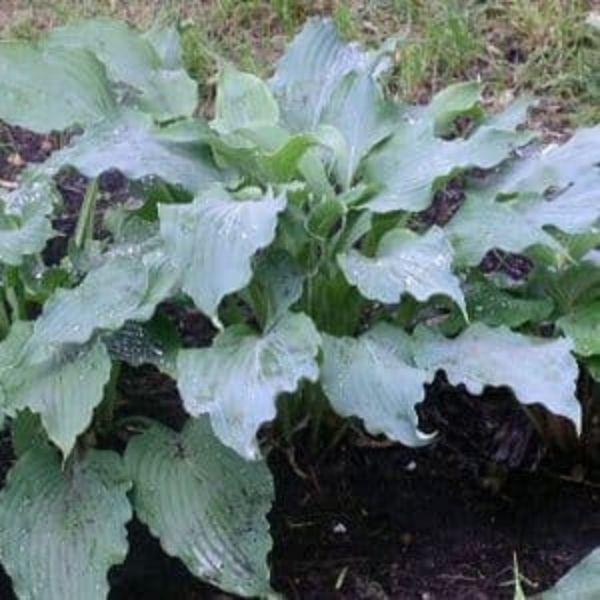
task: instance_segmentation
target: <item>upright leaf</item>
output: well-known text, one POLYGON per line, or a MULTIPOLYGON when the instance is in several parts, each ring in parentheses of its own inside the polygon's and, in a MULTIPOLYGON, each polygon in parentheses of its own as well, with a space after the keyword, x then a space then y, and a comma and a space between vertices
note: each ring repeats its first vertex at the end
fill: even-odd
POLYGON ((253 304, 263 317, 263 322, 270 326, 283 317, 290 307, 302 297, 304 278, 303 274, 290 255, 283 251, 279 250, 265 253, 259 260, 255 269, 251 293, 253 304))
POLYGON ((366 298, 386 303, 398 303, 403 293, 409 293, 418 300, 425 301, 435 294, 443 294, 454 300, 464 313, 466 313, 465 303, 458 279, 452 272, 451 267, 453 253, 443 231, 436 226, 421 236, 407 230, 394 229, 384 235, 373 258, 367 257, 354 250, 338 255, 338 261, 348 281, 357 287, 366 298))
POLYGON ((490 328, 481 323, 475 323, 454 339, 447 339, 437 332, 421 327, 416 330, 414 344, 415 363, 421 368, 432 371, 444 370, 452 385, 464 384, 472 394, 481 394, 485 386, 509 386, 522 404, 541 404, 554 413, 572 420, 579 431, 581 420, 581 408, 575 395, 578 372, 577 363, 571 354, 572 344, 566 338, 546 339, 532 337, 513 332, 506 327, 490 328))
MULTIPOLYGON (((439 92, 434 96, 429 107, 436 135, 441 136, 453 133, 456 119, 464 116, 480 118, 482 114, 481 103, 481 87, 478 82, 468 81, 450 85, 439 92)), ((522 120, 511 126, 515 128, 522 120)))
POLYGON ((74 125, 85 126, 113 116, 116 106, 109 81, 103 66, 89 51, 42 47, 26 42, 4 42, 0 43, 0 118, 14 125, 18 125, 41 133, 65 129, 74 125))
POLYGON ((81 599, 98 600, 105 599, 109 591, 107 572, 110 567, 124 561, 128 548, 125 524, 131 519, 131 509, 126 495, 131 483, 127 479, 119 456, 112 452, 91 450, 82 458, 78 458, 63 469, 59 454, 47 445, 35 447, 24 454, 10 470, 6 486, 0 494, 0 560, 13 582, 15 592, 19 598, 35 600, 42 598, 49 600, 81 599))
POLYGON ((232 66, 227 63, 222 70, 217 88, 217 93, 215 105, 215 119, 212 124, 219 132, 230 133, 242 129, 272 125, 276 125, 279 119, 279 108, 271 92, 265 83, 254 75, 238 71, 232 66))
POLYGON ((181 272, 184 291, 190 295, 198 307, 207 315, 214 318, 221 300, 225 295, 240 290, 248 284, 252 275, 251 261, 254 254, 271 243, 274 238, 278 214, 285 208, 286 200, 284 196, 274 196, 269 192, 263 197, 250 200, 237 200, 221 187, 214 187, 197 197, 191 204, 179 205, 161 205, 159 209, 161 233, 170 262, 181 272))
POLYGON ((274 75, 270 83, 281 107, 283 120, 292 130, 306 131, 315 127, 336 86, 347 73, 354 70, 364 70, 374 65, 375 58, 360 49, 356 44, 345 44, 339 35, 333 22, 329 19, 314 19, 308 21, 302 30, 288 46, 278 64, 274 75))
POLYGON ((367 430, 374 434, 384 434, 391 439, 399 441, 409 446, 420 446, 432 438, 418 429, 418 417, 414 406, 425 399, 424 383, 431 383, 433 375, 415 366, 412 359, 410 338, 400 329, 381 323, 357 339, 344 337, 323 336, 323 363, 321 373, 321 384, 335 411, 343 416, 356 416, 362 419, 367 430))
POLYGON ((230 327, 218 335, 210 348, 180 351, 178 362, 178 386, 186 411, 195 416, 209 412, 214 431, 221 441, 247 459, 256 459, 261 457, 255 435, 262 424, 273 419, 276 413, 275 400, 280 393, 296 391, 300 379, 315 381, 318 375, 317 355, 320 343, 320 338, 311 320, 303 314, 288 313, 260 337, 244 325, 230 327))
POLYGON ((336 156, 335 169, 338 180, 345 189, 349 188, 360 162, 373 147, 391 134, 399 119, 399 108, 394 104, 384 99, 382 91, 372 74, 368 72, 357 73, 353 72, 346 75, 335 89, 321 119, 322 123, 333 126, 342 134, 343 143, 336 156))
POLYGON ((271 545, 266 516, 274 499, 272 478, 264 462, 248 463, 218 441, 211 429, 207 418, 189 419, 180 435, 157 424, 129 442, 125 457, 128 472, 134 481, 133 503, 137 515, 159 539, 166 553, 181 559, 193 574, 225 591, 245 596, 267 596, 270 592, 267 558, 271 545))
POLYGON ((160 60, 164 68, 173 70, 176 69, 184 68, 183 51, 181 44, 180 34, 174 25, 166 26, 156 25, 142 35, 152 45, 160 60))

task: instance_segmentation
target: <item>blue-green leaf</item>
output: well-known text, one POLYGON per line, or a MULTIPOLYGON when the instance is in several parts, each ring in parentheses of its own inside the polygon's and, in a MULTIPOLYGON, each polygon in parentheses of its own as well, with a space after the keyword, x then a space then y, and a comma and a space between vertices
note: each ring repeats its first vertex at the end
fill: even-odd
POLYGON ((318 376, 318 366, 316 359, 320 344, 320 338, 311 320, 303 314, 288 313, 262 335, 258 335, 244 325, 229 327, 219 334, 210 348, 185 350, 180 352, 177 365, 179 390, 186 410, 194 416, 209 413, 214 431, 221 441, 247 459, 256 459, 261 457, 255 435, 262 424, 273 419, 276 414, 275 400, 280 393, 296 391, 301 378, 315 381, 318 376))
POLYGON ((466 307, 459 280, 451 270, 453 252, 442 229, 433 227, 421 237, 409 230, 394 229, 384 235, 374 257, 367 257, 354 250, 338 255, 338 261, 348 281, 357 287, 366 298, 386 303, 398 303, 403 294, 408 293, 420 301, 425 301, 437 294, 445 295, 452 299, 466 315, 466 307))
POLYGON ((170 262, 181 272, 183 290, 190 295, 198 307, 208 316, 215 319, 220 301, 228 294, 242 289, 249 283, 252 276, 252 258, 258 250, 269 245, 274 238, 278 215, 286 206, 285 196, 274 196, 270 191, 262 197, 245 200, 237 200, 221 187, 215 187, 196 197, 192 203, 183 205, 163 205, 159 207, 161 233, 170 262))
POLYGON ((454 339, 449 339, 434 331, 420 326, 415 332, 414 349, 415 362, 421 368, 432 371, 444 370, 452 385, 464 384, 472 394, 481 394, 485 386, 509 386, 519 401, 524 404, 540 404, 552 412, 570 419, 579 432, 581 425, 581 408, 575 394, 579 367, 571 353, 572 343, 566 338, 546 339, 515 333, 505 327, 491 328, 481 323, 475 323, 454 339))
POLYGON ((358 338, 323 336, 323 362, 321 374, 321 384, 335 411, 343 416, 356 416, 363 420, 367 430, 374 434, 382 434, 409 446, 421 446, 433 437, 418 430, 418 417, 414 406, 425 399, 424 384, 432 382, 433 374, 415 366, 411 354, 411 342, 409 336, 400 329, 381 323, 358 338))
POLYGON ((26 452, 9 471, 7 485, 0 494, 0 560, 12 580, 16 595, 23 600, 61 600, 72 599, 101 600, 107 597, 109 590, 107 575, 109 568, 125 560, 128 547, 125 525, 133 514, 126 494, 131 485, 126 477, 120 457, 114 452, 90 450, 81 458, 76 458, 64 468, 58 453, 48 445, 39 445, 26 452))
POLYGON ((267 597, 271 592, 267 557, 272 545, 266 516, 274 499, 273 481, 267 467, 263 461, 248 463, 224 445, 215 437, 207 418, 189 419, 181 433, 176 433, 158 424, 154 425, 129 443, 125 457, 126 466, 134 484, 132 500, 137 515, 160 541, 166 553, 181 559, 194 575, 226 591, 244 596, 267 597))
POLYGON ((0 42, 0 118, 12 124, 39 132, 49 132, 53 130, 62 130, 75 125, 85 126, 112 117, 116 109, 116 103, 104 67, 91 52, 79 49, 49 48, 26 42, 5 42, 0 42))

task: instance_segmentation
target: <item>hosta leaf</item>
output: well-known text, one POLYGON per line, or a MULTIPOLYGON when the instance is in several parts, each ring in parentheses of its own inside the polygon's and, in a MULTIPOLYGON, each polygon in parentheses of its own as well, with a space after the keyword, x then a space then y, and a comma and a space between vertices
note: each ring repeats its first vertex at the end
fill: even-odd
MULTIPOLYGON (((552 225, 569 234, 585 234, 595 225, 600 224, 600 174, 593 172, 599 168, 594 166, 586 176, 582 176, 567 189, 556 197, 548 200, 541 198, 524 202, 518 206, 519 212, 531 223, 541 227, 552 225)), ((596 154, 600 157, 600 143, 596 154)), ((600 127, 597 134, 600 138, 600 127)))
POLYGON ((114 452, 91 450, 62 469, 60 455, 48 445, 36 447, 25 453, 10 470, 6 487, 0 494, 0 560, 12 579, 16 595, 23 600, 105 599, 109 591, 107 572, 110 567, 124 561, 128 548, 125 524, 131 519, 131 510, 127 495, 130 484, 125 475, 120 457, 114 452))
POLYGON ((301 379, 316 380, 318 373, 316 358, 320 342, 319 336, 311 320, 303 314, 287 314, 260 337, 245 326, 233 326, 219 334, 210 348, 180 351, 178 362, 178 385, 186 410, 194 416, 209 413, 214 430, 222 442, 236 450, 242 456, 249 459, 258 459, 260 454, 255 435, 262 424, 273 419, 276 413, 275 400, 280 393, 295 391, 301 379))
POLYGON ((245 596, 265 597, 270 594, 269 571, 266 560, 272 545, 266 516, 274 499, 272 478, 264 462, 248 463, 218 441, 211 429, 207 417, 188 420, 182 433, 177 433, 157 424, 129 442, 125 458, 128 471, 134 482, 133 503, 137 515, 159 539, 164 550, 170 555, 179 557, 193 574, 229 592, 245 596))
POLYGON ((329 239, 332 233, 343 221, 347 213, 347 206, 340 200, 336 198, 334 199, 326 199, 312 207, 306 221, 306 230, 317 239, 324 241, 329 239))
MULTIPOLYGON (((438 135, 444 135, 452 132, 456 119, 462 116, 481 116, 481 86, 478 82, 472 81, 450 85, 435 95, 429 107, 434 126, 434 132, 438 135)), ((512 125, 513 128, 522 121, 512 125)))
POLYGON ((212 124, 217 130, 223 133, 229 133, 241 129, 258 127, 268 125, 276 125, 279 119, 279 107, 267 85, 260 79, 252 74, 240 72, 232 66, 227 63, 220 74, 215 105, 215 119, 212 124))
POLYGON ((476 265, 489 249, 494 247, 513 252, 520 252, 535 244, 542 244, 556 250, 560 250, 560 244, 543 229, 548 226, 553 226, 566 233, 573 234, 587 233, 600 222, 600 173, 596 164, 600 158, 600 127, 579 130, 571 140, 562 146, 533 153, 525 159, 509 163, 500 175, 487 188, 476 190, 468 194, 466 202, 448 225, 448 232, 457 251, 457 259, 461 264, 476 265), (504 195, 501 202, 496 199, 499 194, 504 195), (549 199, 544 196, 548 191, 552 192, 549 199))
POLYGON ((212 146, 218 156, 224 159, 226 163, 245 173, 251 178, 257 180, 265 185, 281 182, 286 182, 293 178, 302 168, 304 158, 310 148, 316 144, 316 139, 309 135, 304 134, 290 135, 278 128, 262 126, 252 130, 247 129, 232 135, 227 134, 212 140, 212 146))
POLYGON ((310 293, 312 305, 320 308, 311 315, 318 330, 332 335, 341 336, 356 331, 359 326, 367 304, 356 288, 347 282, 342 272, 338 270, 334 273, 321 275, 312 279, 310 293))
POLYGON ((148 283, 145 293, 135 312, 130 318, 145 321, 149 320, 154 313, 157 305, 175 292, 178 288, 180 278, 167 256, 161 240, 157 236, 149 245, 156 243, 155 247, 150 247, 144 250, 144 245, 138 249, 140 259, 147 271, 148 283))
MULTIPOLYGON (((528 322, 538 322, 548 317, 553 309, 553 302, 546 298, 536 298, 520 297, 512 294, 508 291, 498 288, 492 283, 484 279, 471 283, 465 290, 467 306, 467 313, 472 321, 480 321, 492 327, 497 327, 504 324, 510 328, 516 328, 528 322)), ((456 311, 456 315, 444 323, 444 332, 453 333, 460 329, 465 322, 463 316, 456 311)))
POLYGON ((511 388, 520 402, 524 404, 541 404, 554 413, 571 419, 579 431, 581 418, 581 409, 575 395, 578 372, 577 363, 571 354, 572 344, 565 337, 551 340, 522 335, 511 331, 507 327, 491 328, 476 322, 454 339, 447 339, 440 334, 422 327, 416 330, 414 344, 415 362, 419 367, 433 371, 444 370, 451 384, 456 385, 463 383, 472 394, 481 394, 485 386, 507 386, 511 388))
POLYGON ((398 303, 403 293, 409 293, 418 300, 425 301, 435 294, 443 294, 453 299, 462 310, 467 312, 458 279, 451 271, 452 251, 443 231, 439 227, 434 227, 421 236, 407 230, 394 229, 384 235, 373 258, 367 257, 354 250, 338 255, 338 261, 348 281, 357 287, 366 298, 386 303, 398 303))
POLYGON ((38 253, 45 247, 46 243, 54 234, 49 217, 55 205, 59 204, 59 196, 51 179, 31 177, 26 176, 19 188, 1 198, 3 205, 0 212, 0 261, 14 266, 21 265, 24 256, 38 253))
POLYGON ((155 114, 158 118, 165 119, 180 116, 190 116, 195 109, 198 101, 196 85, 181 66, 172 67, 169 63, 163 64, 160 55, 150 41, 130 28, 126 23, 105 18, 97 18, 83 21, 54 29, 45 40, 45 44, 51 47, 62 47, 71 50, 86 49, 95 54, 105 65, 112 80, 132 88, 123 90, 124 101, 155 114))
POLYGON ((284 144, 272 152, 259 155, 257 162, 257 167, 262 171, 269 181, 277 183, 282 182, 286 182, 293 178, 299 170, 302 170, 303 160, 306 156, 309 149, 315 145, 315 140, 312 136, 300 134, 289 137, 284 144))
MULTIPOLYGON (((430 106, 407 111, 389 142, 370 156, 365 165, 367 182, 379 186, 380 190, 366 205, 374 212, 389 212, 398 210, 421 211, 429 205, 436 188, 447 179, 460 172, 474 167, 489 169, 499 164, 509 156, 512 151, 531 140, 530 133, 515 131, 511 119, 503 119, 501 114, 483 122, 469 137, 447 140, 437 137, 435 124, 446 123, 448 116, 443 110, 443 103, 435 97, 430 106)), ((470 94, 462 106, 456 103, 454 98, 448 109, 450 115, 469 114, 475 109, 470 94)), ((451 88, 440 93, 450 96, 451 88)))
POLYGON ((600 355, 596 356, 593 356, 585 360, 584 363, 589 373, 596 381, 600 382, 600 355))
POLYGON ((594 600, 600 596, 600 548, 597 548, 567 572, 552 588, 541 595, 541 600, 561 600, 565 599, 574 600, 594 600))
POLYGON ((576 306, 600 300, 600 268, 592 262, 586 260, 559 271, 546 269, 540 272, 536 283, 556 302, 562 314, 567 314, 572 312, 576 306))
POLYGON ((13 420, 11 424, 11 438, 12 448, 17 458, 20 457, 33 447, 39 445, 47 444, 48 438, 39 415, 30 411, 29 408, 19 412, 13 420))
POLYGON ((143 302, 148 285, 148 274, 143 262, 133 257, 117 256, 96 269, 92 270, 78 286, 72 289, 61 289, 47 302, 40 317, 36 320, 33 339, 34 347, 38 346, 41 350, 46 344, 72 343, 85 343, 96 329, 116 330, 126 321, 136 317, 138 308, 143 302))
POLYGON ((316 126, 336 86, 348 72, 355 70, 365 70, 373 66, 375 59, 356 45, 344 43, 339 35, 333 22, 329 19, 311 19, 289 45, 277 66, 276 71, 270 83, 281 108, 283 121, 294 130, 307 131, 316 126))
POLYGON ((396 105, 384 99, 382 91, 371 73, 366 72, 360 73, 353 72, 346 75, 336 88, 321 118, 322 123, 333 126, 342 134, 343 143, 336 156, 335 169, 337 178, 345 189, 349 188, 359 163, 372 147, 390 135, 399 118, 399 111, 396 105))
POLYGON ((382 434, 410 446, 420 446, 432 437, 419 431, 415 405, 424 400, 425 393, 424 384, 431 381, 432 375, 425 370, 415 367, 411 357, 411 345, 409 336, 401 330, 386 324, 379 324, 357 339, 344 337, 323 336, 323 363, 321 373, 321 384, 335 411, 343 416, 356 416, 362 419, 367 430, 374 434, 382 434))
MULTIPOLYGON (((8 371, 0 371, 2 390, 4 397, 4 411, 13 417, 18 411, 28 408, 41 416, 42 422, 49 438, 59 447, 66 457, 71 451, 78 435, 88 427, 92 419, 94 409, 102 401, 104 388, 110 377, 111 363, 107 350, 103 343, 98 340, 82 347, 62 347, 55 350, 43 361, 35 362, 30 358, 32 354, 22 358, 8 371)), ((16 323, 13 328, 22 327, 31 329, 28 323, 16 323)), ((0 345, 0 353, 4 350, 4 341, 0 345)))
POLYGON ((25 42, 1 42, 0 47, 0 118, 14 125, 18 125, 39 132, 65 129, 76 124, 87 125, 111 116, 115 110, 115 103, 103 65, 89 52, 82 50, 68 50, 61 48, 44 48, 25 42))
POLYGON ((184 68, 183 56, 183 52, 181 44, 180 34, 175 26, 164 26, 156 25, 142 35, 152 45, 160 60, 164 68, 172 70, 184 68))
POLYGON ((600 174, 595 170, 600 152, 600 125, 592 128, 580 128, 567 143, 559 146, 548 146, 530 154, 527 158, 510 165, 502 174, 496 188, 507 194, 517 193, 524 194, 540 194, 551 188, 555 191, 559 192, 567 189, 581 178, 587 178, 595 174, 596 179, 600 179, 600 174))
POLYGON ((276 251, 268 252, 261 256, 255 268, 251 291, 251 296, 253 300, 253 306, 258 309, 263 318, 264 323, 268 326, 278 321, 301 296, 303 291, 304 277, 302 272, 291 256, 284 251, 278 250, 276 251))
POLYGON ((275 235, 278 214, 285 208, 286 200, 284 196, 275 197, 270 191, 264 197, 251 200, 237 200, 221 187, 213 187, 187 205, 159 205, 161 235, 164 240, 167 254, 172 264, 181 272, 184 291, 190 295, 198 307, 207 315, 214 318, 221 300, 225 295, 239 290, 248 284, 252 276, 251 259, 258 250, 270 244, 275 235))
POLYGON ((588 305, 578 307, 570 313, 562 317, 557 321, 557 325, 567 336, 573 340, 576 353, 582 356, 591 356, 596 354, 600 354, 600 300, 588 305))
POLYGON ((190 133, 199 133, 197 139, 179 139, 179 126, 159 128, 155 126, 149 116, 132 110, 123 110, 114 119, 90 127, 67 147, 53 154, 42 168, 51 175, 64 166, 72 166, 88 177, 95 177, 112 168, 117 168, 130 179, 138 179, 152 176, 159 177, 173 184, 178 184, 193 192, 203 187, 226 179, 226 175, 219 172, 213 162, 204 139, 202 129, 193 127, 194 121, 190 122, 190 133))
POLYGON ((457 264, 463 266, 473 266, 479 264, 490 249, 497 248, 510 252, 518 253, 536 244, 541 244, 559 251, 560 245, 555 239, 536 224, 531 222, 515 209, 515 204, 519 201, 514 199, 496 203, 485 191, 468 192, 465 202, 445 228, 448 236, 455 250, 457 264))

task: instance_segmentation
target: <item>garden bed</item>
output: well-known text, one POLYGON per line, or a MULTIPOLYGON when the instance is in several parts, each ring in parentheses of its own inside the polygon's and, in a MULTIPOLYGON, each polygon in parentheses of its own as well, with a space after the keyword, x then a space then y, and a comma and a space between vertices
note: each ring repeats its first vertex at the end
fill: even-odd
MULTIPOLYGON (((513 558, 516 554, 525 590, 531 594, 548 587, 600 542, 600 490, 600 479, 593 473, 580 474, 577 463, 564 461, 544 445, 508 392, 487 393, 483 398, 473 397, 438 380, 430 390, 422 414, 424 422, 440 433, 433 445, 418 450, 383 443, 352 429, 337 446, 319 451, 316 461, 307 454, 307 436, 301 431, 289 447, 272 448, 269 461, 275 477, 277 499, 270 517, 275 547, 273 554, 274 587, 292 598, 347 598, 492 599, 513 597, 513 558)), ((131 551, 125 563, 110 572, 112 600, 229 597, 193 578, 179 560, 167 557, 145 527, 135 520, 129 527, 131 551)), ((185 417, 173 383, 153 368, 127 369, 122 378, 122 393, 128 396, 127 410, 134 414, 145 414, 177 427, 185 417)), ((0 180, 12 182, 26 163, 44 160, 60 141, 56 136, 37 136, 18 128, 3 127, 0 131, 6 150, 0 154, 0 180)), ((68 236, 73 231, 86 183, 79 175, 63 176, 60 187, 65 201, 64 212, 55 219, 55 228, 68 236)), ((188 346, 207 345, 214 332, 198 312, 188 313, 163 305, 188 346)), ((115 172, 100 179, 105 201, 99 205, 98 224, 105 207, 128 199, 127 182, 115 172)), ((2 473, 7 471, 12 458, 8 439, 2 443, 2 473)), ((12 594, 10 581, 4 574, 0 582, 0 597, 8 600, 12 594)), ((51 259, 58 260, 66 245, 54 240, 51 259)), ((107 439, 103 445, 119 448, 124 440, 107 439)))
MULTIPOLYGON (((600 474, 583 459, 584 449, 569 451, 575 429, 565 420, 564 448, 547 447, 538 406, 520 406, 508 388, 487 388, 482 396, 471 396, 466 389, 477 389, 478 373, 458 380, 468 385, 449 385, 437 366, 427 374, 420 363, 420 393, 426 387, 426 400, 417 407, 421 430, 411 438, 417 446, 423 433, 438 433, 431 443, 417 450, 368 435, 357 420, 341 418, 350 414, 360 416, 372 432, 384 430, 359 412, 336 407, 339 416, 317 413, 318 428, 290 427, 283 434, 266 424, 257 435, 275 482, 275 501, 269 516, 274 545, 270 558, 273 588, 291 598, 512 598, 517 577, 528 595, 543 591, 600 543, 600 474)), ((135 466, 135 424, 151 418, 179 431, 187 418, 207 411, 183 406, 174 382, 152 366, 133 367, 116 361, 99 388, 110 387, 110 402, 96 405, 96 428, 78 428, 79 441, 102 450, 128 451, 135 466)), ((180 560, 168 557, 143 524, 135 518, 127 525, 131 550, 124 563, 109 570, 111 599, 160 598, 222 598, 231 597, 194 579, 180 560)), ((74 170, 59 171, 53 176, 64 201, 61 213, 52 217, 53 228, 62 235, 49 241, 41 256, 46 265, 57 265, 68 252, 68 239, 76 230, 79 212, 85 215, 92 252, 98 250, 95 240, 109 235, 102 223, 107 208, 134 200, 135 190, 118 171, 107 171, 98 178, 99 196, 90 191, 93 218, 80 210, 87 190, 96 188, 74 170)), ((11 190, 27 164, 43 161, 68 140, 69 134, 36 135, 19 128, 0 124, 0 187, 11 190)), ((175 327, 184 348, 204 348, 212 344, 217 330, 194 306, 166 293, 151 307, 175 327)), ((432 206, 414 214, 427 225, 449 221, 465 200, 461 180, 448 177, 446 188, 437 192, 432 206)), ((505 269, 512 280, 522 279, 531 268, 530 259, 501 250, 495 244, 470 265, 485 272, 505 269)), ((176 451, 168 456, 180 473, 191 464, 183 439, 170 432, 176 451)), ((0 439, 0 474, 4 477, 15 459, 9 436, 0 439)), ((112 482, 123 498, 122 528, 129 519, 128 476, 119 481, 112 482)), ((47 309, 24 303, 15 307, 15 323, 47 309)), ((320 351, 316 330, 305 338, 311 366, 320 351)), ((211 571, 211 545, 206 546, 209 568, 201 574, 209 581, 220 582, 221 562, 211 571)), ((572 390, 578 366, 565 345, 568 361, 556 364, 552 375, 563 376, 562 365, 573 366, 572 390)), ((248 317, 243 298, 232 307, 254 325, 262 321, 258 312, 248 317)), ((330 373, 328 390, 324 365, 320 380, 332 406, 336 399, 330 373)), ((13 598, 10 578, 1 575, 0 598, 13 598)), ((221 522, 216 518, 206 526, 220 544, 221 522)), ((318 379, 305 364, 293 381, 318 379)), ((271 335, 276 319, 265 311, 264 336, 271 335)), ((257 520, 248 519, 236 533, 253 534, 257 520)), ((359 318, 390 303, 384 298, 358 314, 359 318)), ((322 326, 316 321, 331 346, 339 333, 322 326)), ((598 424, 590 418, 584 429, 586 444, 598 424)), ((318 231, 319 219, 311 232, 317 238, 335 231, 334 226, 318 231)), ((527 405, 547 400, 538 392, 526 398, 527 405)), ((251 446, 242 447, 244 458, 258 458, 251 446)), ((315 401, 308 386, 298 396, 303 400, 315 401)), ((237 507, 224 502, 219 519, 237 507)), ((291 387, 274 388, 271 400, 291 387)), ((381 368, 394 369, 398 363, 382 361, 381 368)), ((291 299, 284 311, 294 304, 293 291, 283 290, 291 299)), ((141 501, 135 509, 143 520, 144 507, 141 501)), ((58 458, 54 464, 59 478, 63 477, 58 458)), ((158 360, 165 373, 175 373, 158 360)), ((351 269, 347 281, 356 286, 351 269)), ((232 464, 215 462, 212 469, 232 464)), ((75 446, 75 436, 68 446, 69 453, 75 446)), ((251 497, 242 485, 240 495, 251 497)), ((545 322, 536 333, 543 337, 545 322)), ((218 457, 226 455, 221 444, 218 457)), ((200 401, 210 396, 203 390, 200 401)))

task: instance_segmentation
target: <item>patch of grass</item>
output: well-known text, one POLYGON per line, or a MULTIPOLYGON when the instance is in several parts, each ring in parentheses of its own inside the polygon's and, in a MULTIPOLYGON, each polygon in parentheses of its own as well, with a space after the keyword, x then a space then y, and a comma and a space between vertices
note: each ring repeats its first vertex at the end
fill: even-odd
POLYGON ((414 100, 424 100, 433 92, 452 81, 468 78, 479 78, 488 85, 490 92, 497 94, 507 89, 516 94, 527 91, 543 96, 574 125, 600 121, 600 33, 585 22, 594 5, 591 0, 499 0, 483 2, 479 0, 392 0, 377 2, 371 6, 371 19, 376 20, 378 11, 387 11, 406 33, 406 41, 401 50, 394 82, 400 94, 414 100))
POLYGON ((212 82, 218 57, 231 60, 242 68, 266 75, 288 40, 309 15, 331 14, 344 37, 375 44, 400 30, 405 36, 390 85, 401 97, 424 102, 435 91, 456 80, 479 78, 486 84, 491 95, 498 95, 508 89, 514 94, 529 91, 544 96, 562 123, 581 124, 600 121, 600 33, 584 22, 595 0, 209 0, 193 2, 185 0, 2 0, 0 31, 11 36, 32 38, 43 29, 84 17, 103 15, 123 18, 143 28, 158 20, 182 23, 185 59, 190 72, 202 83, 212 82))
POLYGON ((480 8, 476 2, 455 0, 435 0, 425 3, 414 0, 395 0, 392 5, 408 28, 408 37, 400 52, 398 74, 399 88, 404 95, 411 97, 437 89, 454 80, 464 78, 472 67, 478 63, 485 52, 485 39, 477 25, 480 8))
POLYGON ((349 40, 358 38, 360 36, 358 23, 350 7, 345 4, 340 4, 333 10, 333 18, 340 33, 345 39, 349 40))

